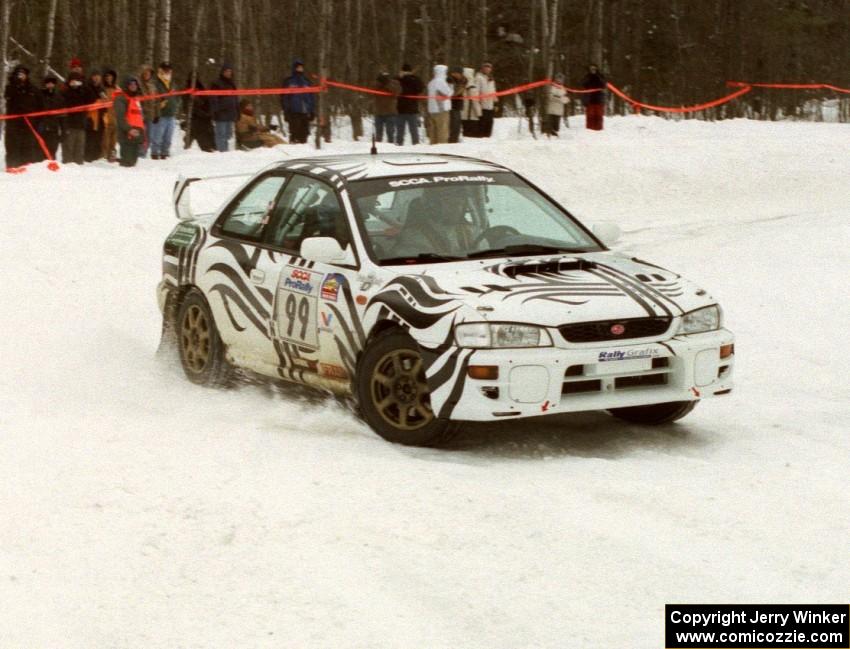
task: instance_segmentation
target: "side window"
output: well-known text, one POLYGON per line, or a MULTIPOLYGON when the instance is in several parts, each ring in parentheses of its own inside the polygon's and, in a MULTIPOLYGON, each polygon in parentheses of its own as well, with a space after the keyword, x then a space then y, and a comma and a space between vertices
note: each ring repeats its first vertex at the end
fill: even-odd
POLYGON ((286 180, 286 176, 268 176, 259 180, 245 192, 231 208, 220 225, 221 233, 242 238, 258 239, 262 236, 264 227, 269 223, 279 193, 286 180))
POLYGON ((268 243, 294 253, 299 253, 302 241, 307 238, 320 236, 335 238, 344 249, 350 242, 350 235, 345 213, 339 199, 331 186, 320 180, 296 174, 287 185, 279 201, 270 235, 266 238, 268 243))

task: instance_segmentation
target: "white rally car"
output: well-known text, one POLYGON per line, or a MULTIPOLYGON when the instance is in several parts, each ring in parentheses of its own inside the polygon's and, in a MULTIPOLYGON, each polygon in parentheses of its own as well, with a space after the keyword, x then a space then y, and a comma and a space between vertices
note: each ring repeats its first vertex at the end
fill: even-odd
MULTIPOLYGON (((703 398, 731 392, 734 357, 733 334, 723 328, 721 308, 709 294, 669 270, 609 251, 599 238, 528 181, 498 164, 451 155, 398 154, 304 158, 275 164, 255 175, 214 214, 199 217, 186 213, 184 199, 191 180, 177 181, 174 198, 181 221, 164 244, 163 277, 158 289, 165 341, 174 344, 188 379, 206 385, 224 385, 235 368, 353 396, 364 419, 385 439, 405 444, 434 445, 447 440, 457 421, 484 421, 588 410, 607 410, 616 417, 642 424, 661 424, 683 417, 703 398)), ((602 239, 616 237, 616 225, 596 230, 602 239)))

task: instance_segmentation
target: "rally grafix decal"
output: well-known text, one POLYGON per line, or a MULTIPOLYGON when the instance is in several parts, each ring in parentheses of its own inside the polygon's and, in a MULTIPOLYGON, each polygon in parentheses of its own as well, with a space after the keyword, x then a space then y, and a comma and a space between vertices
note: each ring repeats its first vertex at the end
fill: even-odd
POLYGON ((658 350, 653 348, 647 348, 643 349, 635 349, 621 350, 603 351, 599 352, 598 359, 599 362, 615 361, 639 359, 649 358, 653 358, 659 355, 658 350))
POLYGON ((339 273, 329 273, 325 278, 321 286, 321 297, 323 300, 335 302, 337 301, 341 286, 345 284, 345 277, 339 273))

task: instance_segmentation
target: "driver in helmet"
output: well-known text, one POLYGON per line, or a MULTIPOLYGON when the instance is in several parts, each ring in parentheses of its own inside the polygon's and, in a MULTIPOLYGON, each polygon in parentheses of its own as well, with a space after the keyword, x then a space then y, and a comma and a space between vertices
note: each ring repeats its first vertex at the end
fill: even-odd
POLYGON ((394 253, 399 256, 432 253, 449 256, 464 257, 472 250, 473 235, 471 226, 466 217, 469 207, 469 194, 463 186, 449 186, 435 189, 426 190, 421 197, 414 199, 408 207, 407 218, 399 234, 394 253))

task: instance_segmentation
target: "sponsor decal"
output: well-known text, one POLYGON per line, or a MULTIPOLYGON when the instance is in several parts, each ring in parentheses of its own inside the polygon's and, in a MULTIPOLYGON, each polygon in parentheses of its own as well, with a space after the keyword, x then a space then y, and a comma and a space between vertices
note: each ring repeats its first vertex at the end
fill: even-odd
POLYGON ((293 365, 315 372, 317 367, 317 361, 300 357, 293 357, 292 360, 293 365))
POLYGON ((658 349, 650 348, 642 349, 616 350, 599 352, 598 362, 611 361, 615 361, 648 358, 653 358, 659 355, 658 349))
POLYGON ((476 182, 492 183, 496 181, 492 176, 479 175, 472 176, 463 175, 418 177, 404 178, 388 182, 390 187, 396 187, 415 186, 429 184, 451 183, 476 182))
POLYGON ((610 329, 610 333, 614 335, 622 335, 625 331, 625 326, 618 323, 611 326, 610 329))
POLYGON ((321 331, 329 332, 333 330, 332 325, 334 317, 332 313, 328 313, 323 311, 320 314, 321 321, 318 328, 321 331))
POLYGON ((348 373, 345 368, 337 365, 325 363, 319 363, 319 375, 329 378, 344 379, 348 379, 348 373))
POLYGON ((195 226, 187 224, 179 224, 170 234, 166 241, 169 244, 179 247, 187 246, 193 243, 198 230, 195 226))
POLYGON ((321 296, 324 300, 336 302, 338 298, 339 292, 341 287, 345 281, 344 276, 338 273, 331 273, 326 276, 321 287, 321 296))
POLYGON ((541 412, 547 412, 551 406, 550 407, 550 403, 547 399, 541 406, 541 412))
POLYGON ((312 272, 299 267, 294 267, 290 266, 285 272, 282 287, 287 290, 308 295, 313 294, 316 284, 312 272))

